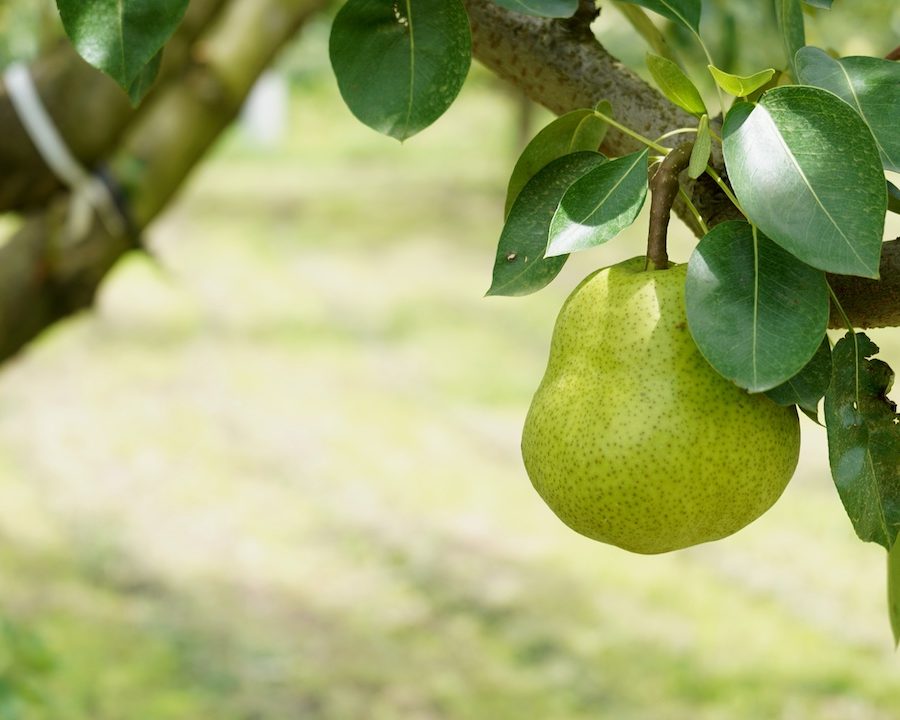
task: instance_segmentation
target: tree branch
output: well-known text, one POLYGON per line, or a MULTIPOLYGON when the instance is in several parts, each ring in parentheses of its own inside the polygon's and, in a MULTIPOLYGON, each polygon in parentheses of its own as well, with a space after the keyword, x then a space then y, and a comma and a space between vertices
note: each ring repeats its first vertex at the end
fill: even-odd
MULTIPOLYGON (((259 74, 310 15, 327 5, 327 0, 230 0, 217 20, 208 29, 191 55, 197 57, 170 83, 151 96, 107 164, 115 183, 125 190, 135 230, 142 230, 161 210, 185 180, 193 166, 236 115, 259 74)), ((91 304, 100 281, 117 260, 134 245, 131 238, 113 235, 95 218, 89 231, 75 243, 64 240, 69 197, 61 194, 44 212, 33 214, 16 234, 0 247, 0 361, 11 356, 50 324, 91 304)))
MULTIPOLYGON (((571 32, 564 22, 535 18, 505 10, 487 0, 464 0, 472 23, 474 57, 496 74, 521 88, 530 98, 558 114, 594 105, 604 99, 611 103, 617 120, 648 137, 655 138, 670 130, 695 124, 695 119, 671 103, 608 53, 592 36, 571 32)), ((881 265, 881 281, 876 282, 848 276, 828 276, 856 327, 900 326, 900 238, 884 244, 881 265)), ((689 190, 693 202, 710 226, 735 217, 735 210, 715 184, 704 175, 689 190)), ((608 154, 619 156, 638 150, 638 142, 612 129, 607 135, 602 148, 608 154)), ((683 204, 676 202, 675 211, 697 233, 697 228, 683 204)), ((723 169, 721 155, 711 159, 718 171, 723 169)))
MULTIPOLYGON (((31 69, 39 94, 74 156, 91 169, 116 145, 126 127, 146 106, 134 110, 125 94, 115 82, 80 58, 70 43, 64 40, 34 63, 31 69)), ((25 131, 12 105, 4 84, 0 80, 0 165, 5 171, 0 186, 0 211, 40 207, 62 188, 60 182, 44 162, 25 131)), ((178 30, 166 47, 163 65, 153 93, 178 74, 188 61, 188 54, 194 41, 225 4, 225 0, 192 0, 178 30)))

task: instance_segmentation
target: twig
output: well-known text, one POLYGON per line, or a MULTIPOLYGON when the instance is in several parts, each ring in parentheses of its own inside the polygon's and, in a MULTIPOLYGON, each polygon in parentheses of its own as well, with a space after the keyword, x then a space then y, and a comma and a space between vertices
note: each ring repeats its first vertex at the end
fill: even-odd
POLYGON ((667 231, 671 210, 680 186, 678 175, 689 166, 693 142, 687 142, 672 150, 660 164, 656 172, 650 180, 651 202, 647 251, 647 257, 657 270, 668 269, 667 240, 667 231))

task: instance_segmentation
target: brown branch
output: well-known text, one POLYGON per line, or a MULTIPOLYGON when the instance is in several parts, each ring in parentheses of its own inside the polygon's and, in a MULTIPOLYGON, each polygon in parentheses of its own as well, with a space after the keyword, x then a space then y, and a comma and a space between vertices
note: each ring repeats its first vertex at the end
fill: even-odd
MULTIPOLYGON (((52 50, 38 59, 30 68, 40 95, 60 133, 74 155, 87 167, 94 167, 117 143, 126 127, 142 110, 132 108, 127 96, 115 82, 82 60, 67 41, 61 41, 52 50)), ((0 186, 0 211, 40 207, 62 188, 60 182, 42 160, 23 127, 12 105, 4 84, 0 80, 0 165, 4 170, 0 186)), ((178 30, 167 46, 157 86, 151 93, 180 74, 189 60, 189 51, 194 41, 225 4, 225 0, 192 0, 178 30)))
POLYGON ((689 166, 693 142, 689 142, 681 145, 670 152, 660 164, 650 180, 651 203, 648 234, 647 255, 656 270, 666 270, 669 266, 667 251, 667 232, 671 211, 680 186, 679 174, 689 166))
MULTIPOLYGON (((880 281, 843 275, 828 275, 828 280, 855 327, 861 328, 900 327, 900 237, 883 244, 880 266, 880 281)), ((836 328, 843 328, 846 324, 833 307, 829 326, 836 328)))
MULTIPOLYGON (((113 178, 126 190, 136 230, 144 228, 165 206, 202 155, 236 115, 257 77, 309 16, 325 7, 328 0, 230 0, 222 13, 202 37, 202 62, 193 62, 179 78, 156 92, 126 133, 119 148, 108 161, 113 178)), ((19 231, 0 247, 0 360, 6 359, 53 322, 90 305, 105 273, 134 245, 129 238, 111 235, 96 219, 87 234, 72 244, 63 240, 69 198, 62 194, 45 211, 31 216, 19 231)))
MULTIPOLYGON (((594 105, 603 98, 611 103, 617 120, 647 137, 656 138, 670 130, 695 124, 695 120, 668 101, 608 53, 594 38, 569 32, 563 22, 530 17, 503 9, 488 0, 464 0, 472 23, 474 57, 499 76, 518 86, 533 100, 558 114, 594 105)), ((831 277, 837 292, 857 327, 900 326, 900 296, 896 290, 900 279, 900 243, 899 239, 885 243, 881 263, 881 281, 875 282, 847 276, 831 277)), ((717 186, 704 175, 690 187, 690 197, 710 226, 735 216, 735 210, 717 186)), ((602 148, 606 153, 618 156, 638 150, 638 142, 619 132, 609 131, 602 148)), ((675 211, 696 233, 698 229, 682 203, 675 203, 675 211)), ((724 168, 719 154, 710 160, 721 173, 724 168)))

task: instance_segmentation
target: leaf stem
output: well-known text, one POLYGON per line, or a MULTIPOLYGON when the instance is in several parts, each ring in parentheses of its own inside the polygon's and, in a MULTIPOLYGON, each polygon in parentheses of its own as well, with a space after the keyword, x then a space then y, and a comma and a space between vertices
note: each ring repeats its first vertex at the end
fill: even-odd
POLYGON ((832 288, 830 283, 826 279, 826 283, 832 302, 837 309, 848 329, 849 334, 852 338, 854 347, 855 391, 856 402, 854 409, 859 409, 860 405, 859 350, 858 337, 849 318, 832 288))
POLYGON ((855 335, 855 331, 853 327, 852 323, 843 308, 837 296, 833 290, 830 283, 826 279, 826 284, 833 303, 837 309, 845 324, 848 330, 851 334, 855 335))
POLYGON ((598 117, 627 135, 662 154, 666 155, 670 152, 670 148, 667 148, 645 137, 616 121, 598 110, 594 109, 594 114, 598 117))
MULTIPOLYGON (((715 65, 715 64, 707 47, 700 36, 699 32, 691 30, 695 36, 707 59, 709 65, 715 65)), ((720 110, 720 115, 724 117, 725 109, 724 97, 720 88, 716 82, 715 84, 720 110)))
POLYGON ((704 235, 706 235, 709 231, 708 227, 698 210, 682 187, 679 185, 679 195, 685 203, 704 235))
POLYGON ((655 142, 659 142, 670 137, 680 134, 691 133, 698 133, 698 128, 692 128, 686 127, 672 130, 665 133, 656 139, 655 142))
POLYGON ((740 203, 734 194, 731 189, 711 166, 707 164, 706 171, 710 176, 739 211, 746 217, 746 215, 740 203))

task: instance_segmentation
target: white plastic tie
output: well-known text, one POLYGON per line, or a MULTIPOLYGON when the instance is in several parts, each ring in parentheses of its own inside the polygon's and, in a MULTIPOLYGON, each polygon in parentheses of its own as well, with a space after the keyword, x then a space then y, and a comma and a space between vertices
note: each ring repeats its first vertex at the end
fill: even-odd
POLYGON ((91 209, 95 210, 109 234, 118 235, 125 233, 127 225, 108 187, 101 179, 87 171, 72 154, 47 111, 39 95, 28 67, 22 63, 15 63, 6 68, 3 75, 8 94, 21 123, 44 161, 60 181, 70 188, 72 194, 67 225, 67 236, 70 241, 77 242, 89 231, 91 209))

